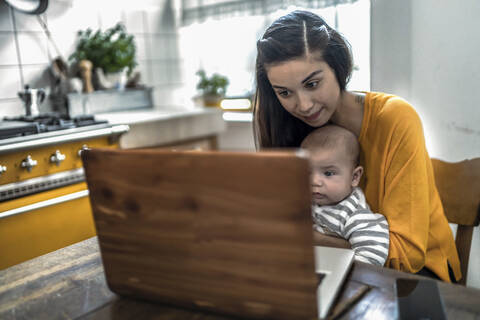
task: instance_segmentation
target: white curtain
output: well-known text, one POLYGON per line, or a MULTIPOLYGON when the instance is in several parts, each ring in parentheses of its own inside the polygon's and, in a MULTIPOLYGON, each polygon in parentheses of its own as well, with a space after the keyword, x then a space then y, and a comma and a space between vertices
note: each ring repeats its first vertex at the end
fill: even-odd
POLYGON ((358 0, 182 0, 182 25, 185 26, 195 22, 202 22, 209 18, 221 19, 222 18, 243 15, 262 15, 270 13, 279 9, 283 9, 293 5, 294 6, 316 9, 348 3, 356 2, 358 0))

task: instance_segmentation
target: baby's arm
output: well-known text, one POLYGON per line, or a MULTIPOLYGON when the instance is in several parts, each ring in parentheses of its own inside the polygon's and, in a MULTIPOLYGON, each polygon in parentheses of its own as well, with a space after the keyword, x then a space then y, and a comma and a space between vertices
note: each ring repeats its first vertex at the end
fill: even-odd
POLYGON ((324 206, 312 205, 312 212, 313 226, 314 230, 320 233, 332 236, 343 237, 342 230, 341 226, 342 222, 339 218, 340 216, 335 214, 331 212, 330 208, 334 208, 330 206, 324 206))
POLYGON ((350 242, 355 253, 355 259, 362 262, 383 266, 385 263, 388 256, 389 244, 389 228, 387 220, 383 215, 375 213, 363 209, 357 211, 350 215, 347 218, 343 232, 343 236, 350 242))
POLYGON ((327 235, 322 233, 315 230, 313 231, 313 235, 314 245, 317 246, 322 246, 340 248, 346 248, 351 249, 351 245, 348 241, 343 238, 336 236, 327 235))

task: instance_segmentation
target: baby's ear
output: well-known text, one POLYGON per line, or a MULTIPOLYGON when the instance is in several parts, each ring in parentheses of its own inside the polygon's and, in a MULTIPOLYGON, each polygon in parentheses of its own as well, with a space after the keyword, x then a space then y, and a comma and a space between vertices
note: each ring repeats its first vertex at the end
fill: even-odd
POLYGON ((352 177, 352 184, 351 182, 352 187, 357 187, 360 181, 361 177, 363 173, 363 168, 362 166, 358 166, 353 170, 352 177))

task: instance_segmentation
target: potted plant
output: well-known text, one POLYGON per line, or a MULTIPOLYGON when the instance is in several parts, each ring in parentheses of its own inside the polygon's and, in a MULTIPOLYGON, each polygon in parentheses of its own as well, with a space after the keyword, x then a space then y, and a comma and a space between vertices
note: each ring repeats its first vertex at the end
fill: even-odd
POLYGON ((127 34, 123 23, 118 23, 113 27, 103 32, 98 29, 95 33, 90 29, 77 32, 79 37, 75 51, 70 55, 69 60, 77 65, 84 60, 91 61, 97 88, 106 89, 110 86, 118 87, 123 85, 124 86, 128 76, 130 75, 137 64, 136 59, 136 48, 134 42, 134 36, 127 34))
POLYGON ((197 89, 201 92, 201 96, 203 100, 203 104, 206 106, 210 106, 219 107, 222 99, 224 98, 229 81, 226 77, 215 73, 209 77, 206 74, 204 70, 200 70, 196 73, 200 78, 197 84, 197 89))

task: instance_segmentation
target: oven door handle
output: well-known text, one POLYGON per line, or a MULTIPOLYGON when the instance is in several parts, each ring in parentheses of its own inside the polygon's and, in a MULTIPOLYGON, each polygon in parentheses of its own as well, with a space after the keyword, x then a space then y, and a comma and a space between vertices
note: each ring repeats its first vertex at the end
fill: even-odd
POLYGON ((32 204, 2 212, 0 212, 0 219, 13 216, 19 214, 25 213, 30 211, 39 209, 47 207, 65 202, 81 198, 86 197, 90 194, 88 190, 83 190, 76 192, 72 193, 58 197, 38 202, 32 204))

